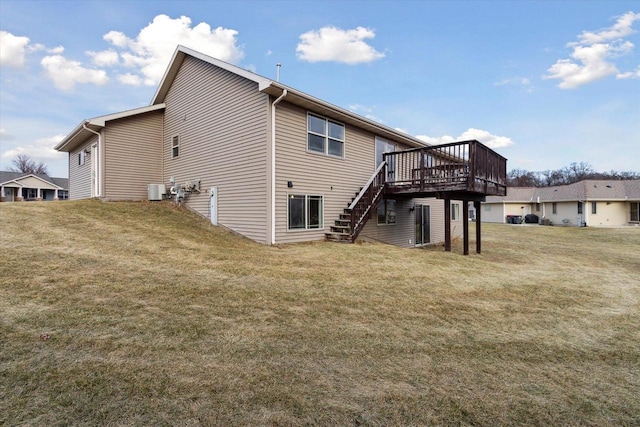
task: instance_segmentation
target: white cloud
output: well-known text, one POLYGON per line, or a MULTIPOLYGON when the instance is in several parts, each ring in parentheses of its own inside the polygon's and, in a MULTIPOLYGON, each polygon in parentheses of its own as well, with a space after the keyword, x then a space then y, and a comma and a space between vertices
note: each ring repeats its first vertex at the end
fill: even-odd
POLYGON ((127 46, 128 39, 124 33, 117 31, 111 31, 102 37, 104 40, 109 42, 115 46, 123 48, 127 46))
MULTIPOLYGON (((65 49, 63 46, 57 46, 57 47, 47 50, 47 51, 49 54, 58 55, 63 53, 65 49)), ((36 45, 42 49, 44 49, 44 46, 42 45, 36 45)))
POLYGON ((567 43, 567 47, 574 48, 569 59, 560 59, 548 69, 548 74, 542 77, 548 79, 560 79, 559 88, 566 89, 572 89, 591 82, 615 75, 619 78, 627 78, 632 77, 633 73, 619 71, 612 59, 630 53, 634 47, 633 43, 622 39, 635 32, 632 27, 633 23, 640 19, 640 13, 628 12, 620 17, 612 27, 596 32, 583 32, 578 38, 578 42, 567 43))
POLYGON ((19 146, 6 151, 0 155, 0 159, 10 161, 20 154, 25 154, 31 157, 34 161, 47 163, 47 161, 52 161, 64 159, 66 155, 66 153, 56 151, 53 147, 59 143, 64 137, 64 135, 56 135, 52 137, 41 138, 32 143, 19 146))
POLYGON ((638 66, 635 71, 631 71, 623 73, 616 74, 616 78, 621 79, 627 79, 631 78, 635 79, 636 78, 640 78, 640 66, 638 66))
POLYGON ((49 79, 53 80, 55 86, 60 89, 65 90, 70 90, 74 88, 75 84, 80 83, 90 83, 98 85, 106 84, 109 80, 105 71, 101 70, 89 69, 82 66, 80 62, 68 60, 60 55, 55 55, 51 56, 46 56, 42 59, 41 64, 45 70, 45 74, 49 79))
POLYGON ((620 16, 614 25, 601 31, 596 33, 584 31, 579 37, 579 42, 570 44, 570 45, 589 44, 594 44, 623 38, 636 32, 632 28, 633 22, 640 19, 640 13, 628 12, 621 16, 620 16))
POLYGON ((92 57, 94 64, 100 67, 109 67, 118 64, 119 60, 119 56, 117 52, 111 49, 97 52, 93 51, 87 51, 86 54, 92 57))
POLYGON ((122 74, 118 75, 118 81, 123 84, 137 86, 142 84, 142 80, 140 76, 129 73, 125 73, 127 74, 122 74))
POLYGON ((20 68, 24 66, 25 58, 28 44, 30 40, 28 37, 20 36, 16 36, 6 31, 0 31, 0 66, 8 66, 16 68, 20 68))
POLYGON ((0 128, 0 141, 9 141, 14 139, 14 137, 7 132, 5 128, 0 128))
POLYGON ((332 26, 322 27, 319 31, 312 30, 303 34, 299 38, 301 40, 296 49, 297 55, 300 59, 310 62, 332 61, 346 63, 351 65, 361 63, 371 62, 384 57, 385 55, 377 51, 363 40, 367 39, 374 38, 375 34, 371 29, 360 27, 350 30, 343 30, 332 26))
MULTIPOLYGON (((110 31, 103 38, 114 46, 127 51, 119 53, 124 65, 134 69, 133 73, 139 75, 139 82, 149 85, 154 85, 158 83, 164 74, 166 67, 178 44, 188 47, 221 60, 236 64, 243 58, 244 54, 241 47, 237 46, 236 41, 237 31, 220 27, 212 29, 209 24, 203 22, 191 28, 191 18, 184 16, 174 19, 166 15, 158 15, 133 39, 118 31, 110 31)), ((124 79, 132 83, 131 77, 124 79)))
POLYGON ((485 130, 470 128, 456 138, 449 135, 446 135, 438 137, 432 137, 425 135, 418 135, 415 137, 432 145, 434 145, 450 143, 458 141, 477 140, 491 148, 504 148, 515 144, 511 138, 503 136, 494 135, 485 130))

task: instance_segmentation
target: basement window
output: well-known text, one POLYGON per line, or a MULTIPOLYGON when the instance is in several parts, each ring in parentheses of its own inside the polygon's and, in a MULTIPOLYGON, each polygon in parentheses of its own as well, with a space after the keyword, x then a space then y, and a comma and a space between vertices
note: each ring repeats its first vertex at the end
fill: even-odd
POLYGON ((309 113, 308 116, 308 131, 307 150, 311 152, 315 152, 335 157, 344 158, 345 127, 343 124, 309 113))
POLYGON ((324 228, 323 221, 323 196, 313 195, 293 195, 288 195, 288 230, 301 230, 320 229, 324 228))
POLYGON ((172 151, 172 158, 175 158, 179 156, 179 153, 180 139, 178 135, 172 137, 172 147, 171 145, 172 151))
POLYGON ((454 221, 459 220, 460 218, 460 205, 459 203, 455 203, 451 205, 451 220, 454 221))
POLYGON ((386 199, 381 201, 378 205, 377 212, 377 225, 392 225, 396 223, 396 201, 391 199, 386 199))

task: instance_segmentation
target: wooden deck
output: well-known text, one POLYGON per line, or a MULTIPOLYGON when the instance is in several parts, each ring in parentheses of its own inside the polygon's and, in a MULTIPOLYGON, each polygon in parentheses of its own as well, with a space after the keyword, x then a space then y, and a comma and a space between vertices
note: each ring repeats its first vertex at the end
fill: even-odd
POLYGON ((383 154, 387 167, 385 185, 385 194, 396 196, 417 197, 444 197, 447 193, 457 200, 482 201, 486 195, 506 196, 506 159, 477 141, 473 140, 383 154))
POLYGON ((476 140, 472 140, 434 146, 429 146, 397 152, 385 153, 382 162, 369 181, 362 189, 332 228, 332 232, 327 234, 328 239, 340 241, 354 241, 375 210, 378 203, 385 198, 402 198, 435 197, 444 200, 445 215, 445 251, 451 251, 451 225, 450 204, 451 200, 461 200, 463 204, 463 227, 464 253, 468 255, 468 210, 469 202, 473 202, 476 209, 476 250, 479 254, 481 250, 480 203, 489 195, 506 196, 506 159, 476 140))

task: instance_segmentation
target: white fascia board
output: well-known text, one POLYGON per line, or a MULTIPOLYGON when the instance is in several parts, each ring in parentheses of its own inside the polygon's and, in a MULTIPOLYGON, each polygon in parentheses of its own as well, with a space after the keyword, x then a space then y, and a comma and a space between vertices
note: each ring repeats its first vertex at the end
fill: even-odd
POLYGON ((89 119, 85 122, 88 124, 103 127, 106 125, 106 122, 119 119, 154 111, 163 109, 167 106, 163 103, 160 104, 152 105, 138 108, 115 113, 108 115, 101 116, 89 119))
POLYGON ((259 88, 268 87, 271 82, 271 80, 250 71, 202 53, 181 45, 178 45, 167 68, 152 100, 151 105, 157 104, 163 102, 165 97, 177 74, 178 70, 186 55, 193 57, 247 79, 258 84, 259 88))

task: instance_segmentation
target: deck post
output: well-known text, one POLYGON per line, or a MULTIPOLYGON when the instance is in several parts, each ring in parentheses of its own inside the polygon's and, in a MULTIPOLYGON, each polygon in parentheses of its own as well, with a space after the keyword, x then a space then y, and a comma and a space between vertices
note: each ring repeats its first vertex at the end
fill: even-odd
POLYGON ((462 208, 463 212, 462 216, 463 218, 463 255, 469 255, 469 211, 468 213, 469 208, 469 204, 468 200, 463 200, 462 208))
POLYGON ((475 216, 476 228, 476 251, 479 255, 481 252, 481 202, 479 201, 474 201, 475 216))
POLYGON ((444 198, 444 205, 445 227, 445 251, 450 253, 451 249, 451 202, 449 198, 444 198))

